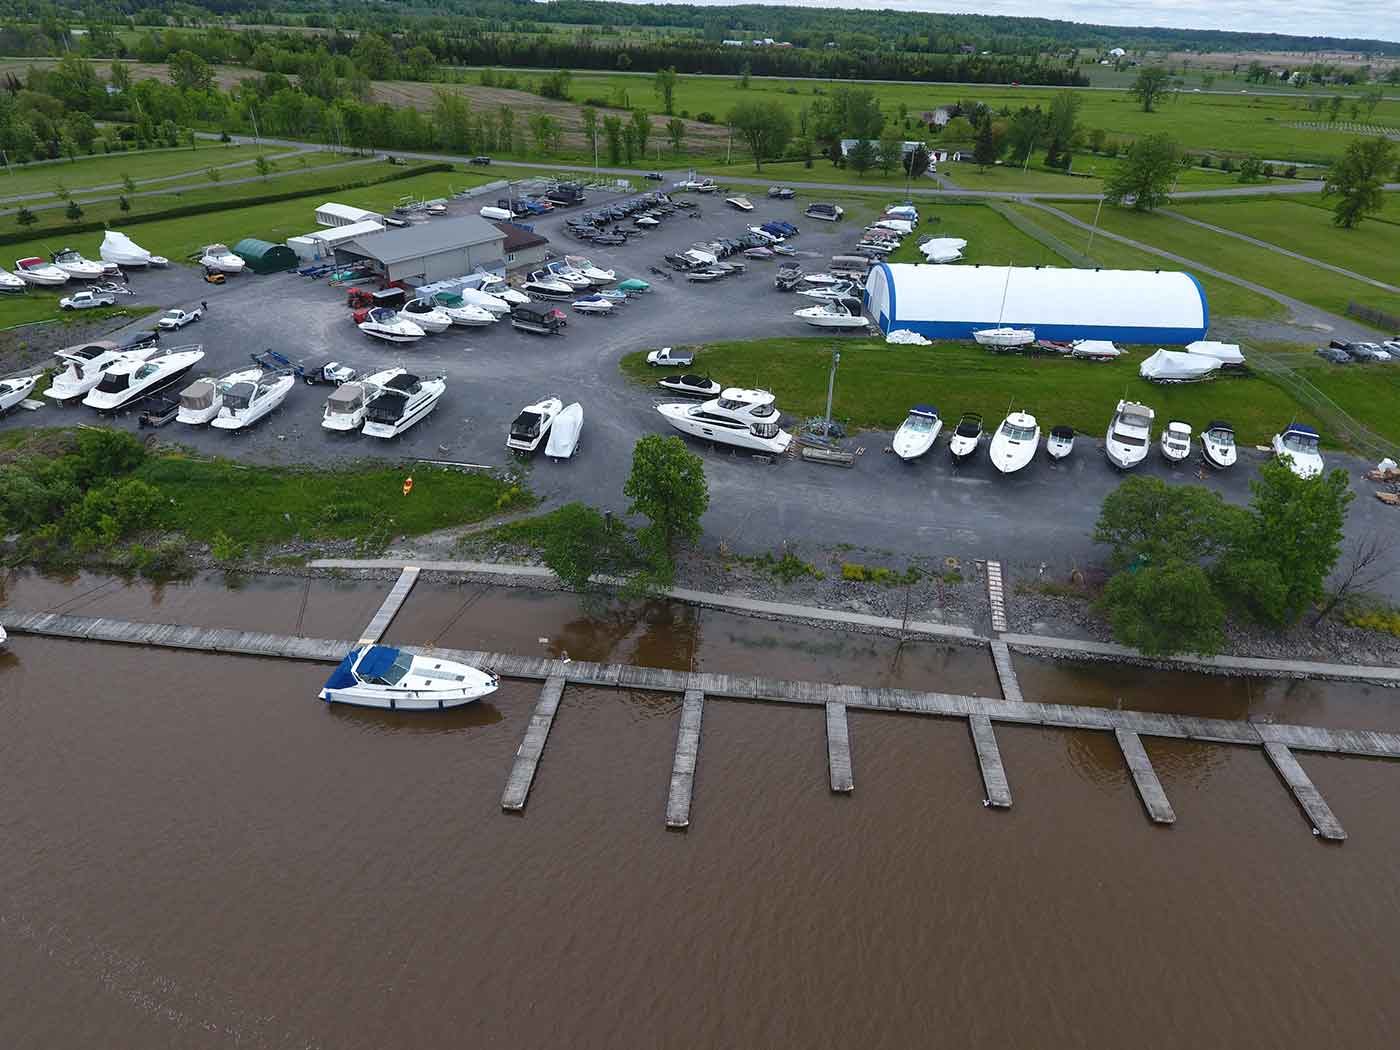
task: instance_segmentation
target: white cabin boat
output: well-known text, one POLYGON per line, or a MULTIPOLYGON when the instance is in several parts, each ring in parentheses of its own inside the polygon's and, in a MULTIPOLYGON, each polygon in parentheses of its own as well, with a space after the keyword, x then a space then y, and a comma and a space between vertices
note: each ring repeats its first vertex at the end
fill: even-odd
POLYGON ((385 384, 406 371, 396 367, 341 384, 328 398, 323 411, 322 428, 336 432, 352 432, 360 430, 365 418, 367 406, 385 384))
POLYGON ((389 438, 399 436, 431 413, 445 392, 445 378, 439 377, 423 380, 410 373, 402 372, 383 384, 369 401, 366 407, 362 433, 371 437, 389 438))
POLYGON ((454 306, 438 304, 437 308, 449 317, 452 324, 461 326, 484 327, 496 323, 502 315, 510 313, 510 308, 502 301, 491 296, 486 296, 506 308, 499 312, 480 304, 463 299, 462 305, 454 306))
POLYGON ((1106 431, 1105 450, 1109 461, 1120 469, 1130 469, 1138 465, 1146 458, 1151 438, 1151 429, 1155 414, 1148 406, 1120 399, 1106 431))
POLYGON ((774 403, 774 395, 769 391, 726 388, 717 398, 698 404, 691 402, 660 404, 656 409, 673 428, 691 436, 756 452, 778 455, 784 454, 791 443, 792 435, 779 427, 781 417, 774 403))
POLYGON ((533 453, 544 443, 555 420, 564 407, 559 397, 549 397, 524 407, 510 425, 506 447, 514 452, 533 453))
POLYGON ((0 292, 11 293, 21 293, 27 288, 27 282, 15 274, 0 268, 0 292))
MULTIPOLYGON (((457 295, 461 300, 461 305, 475 307, 486 311, 498 317, 510 313, 511 304, 504 299, 497 295, 484 292, 478 289, 462 289, 457 295)), ((434 301, 440 308, 449 309, 448 304, 435 297, 434 301)))
POLYGON ((588 258, 575 255, 565 255, 565 262, 575 270, 590 280, 594 285, 599 286, 611 283, 617 279, 615 270, 601 268, 593 264, 588 258))
POLYGON ((949 438, 948 446, 951 458, 955 464, 962 464, 972 457, 978 449, 983 433, 983 416, 974 412, 964 412, 949 438))
POLYGON ((29 257, 16 260, 14 274, 28 284, 39 286, 55 286, 65 284, 71 276, 63 269, 38 257, 29 257))
POLYGON ((234 371, 218 378, 205 377, 199 379, 180 392, 176 421, 188 425, 202 425, 211 421, 217 416, 224 403, 224 395, 230 387, 237 383, 255 382, 262 376, 262 368, 253 367, 234 371))
POLYGON ((369 310, 365 320, 357 325, 360 330, 371 337, 394 343, 403 343, 414 342, 424 337, 425 330, 406 317, 387 307, 377 307, 369 310))
POLYGON ((1069 456, 1073 449, 1075 437, 1075 432, 1072 427, 1061 425, 1052 428, 1046 440, 1046 452, 1054 460, 1062 460, 1069 456))
POLYGON ((1003 474, 1013 473, 1023 468, 1032 461, 1039 446, 1040 428, 1035 417, 1023 411, 1010 413, 1003 421, 993 436, 989 448, 989 454, 994 467, 1003 474))
POLYGON ((1284 460, 1295 475, 1306 479, 1321 475, 1324 469, 1324 463, 1319 450, 1319 435, 1313 428, 1297 424, 1289 424, 1282 433, 1274 435, 1271 443, 1274 454, 1284 460))
POLYGON ((557 275, 544 271, 536 271, 521 286, 521 290, 534 297, 552 300, 560 300, 573 297, 576 293, 575 287, 557 275))
POLYGON ((1009 327, 997 327, 973 331, 974 340, 980 345, 1006 349, 1029 345, 1035 342, 1036 337, 1034 330, 1009 327))
POLYGON ((414 298, 405 303, 402 313, 407 319, 428 333, 440 333, 451 327, 454 322, 449 312, 429 301, 419 298, 414 298))
POLYGON ((224 244, 215 243, 206 246, 202 249, 199 261, 200 265, 211 271, 229 274, 237 274, 242 272, 246 265, 245 261, 239 256, 234 253, 224 244))
POLYGON ((577 448, 584 419, 582 406, 576 402, 567 406, 560 411, 549 430, 549 434, 545 449, 546 456, 555 459, 570 459, 577 448))
POLYGON ((944 426, 936 408, 925 405, 915 405, 904 422, 895 433, 892 443, 893 452, 903 461, 911 461, 923 455, 931 449, 944 426))
POLYGON ((823 302, 836 300, 855 299, 860 299, 861 293, 854 283, 846 281, 840 283, 821 285, 804 289, 799 289, 796 294, 823 302))
POLYGON ((1172 465, 1178 465, 1189 458, 1191 450, 1192 429, 1189 424, 1179 420, 1170 420, 1162 430, 1159 446, 1164 459, 1172 465))
POLYGON ((5 379, 0 379, 0 414, 4 413, 26 399, 43 376, 39 373, 27 376, 12 377, 5 379))
POLYGON ((745 197, 739 195, 734 197, 726 198, 725 203, 738 210, 745 212, 750 212, 754 210, 754 205, 745 197))
POLYGON ((566 264, 557 261, 548 264, 545 268, 546 272, 567 284, 575 290, 582 290, 591 288, 593 282, 581 272, 566 264))
POLYGON ((1203 457, 1209 466, 1215 469, 1226 469, 1236 463, 1237 453, 1235 436, 1232 426, 1226 422, 1217 420, 1210 422, 1200 436, 1203 457))
POLYGON ((819 305, 794 311, 794 316, 815 327, 831 328, 866 329, 868 324, 864 316, 851 310, 843 301, 829 301, 819 305))
POLYGON ((499 682, 495 674, 464 664, 428 656, 416 655, 389 646, 369 645, 352 649, 332 673, 318 695, 325 702, 394 710, 439 710, 465 705, 490 694, 498 688, 499 682))
POLYGON ((84 397, 83 404, 102 412, 112 412, 122 409, 144 396, 158 392, 176 383, 204 358, 205 352, 199 345, 156 350, 144 359, 123 360, 104 373, 100 380, 84 397))
POLYGON ((52 254, 51 258, 54 265, 65 272, 71 279, 95 280, 105 275, 105 268, 102 263, 89 260, 73 249, 66 247, 52 254))
POLYGON ((614 306, 614 302, 599 295, 593 295, 574 301, 571 305, 574 310, 581 313, 589 313, 603 315, 612 313, 614 306))
POLYGON ((290 369, 262 373, 254 380, 240 380, 224 391, 222 407, 211 423, 212 428, 224 430, 240 430, 251 426, 275 410, 286 398, 296 382, 296 375, 290 369))
POLYGON ((123 351, 109 345, 98 344, 58 351, 54 355, 67 366, 55 375, 44 395, 56 401, 67 401, 85 394, 98 384, 104 374, 122 361, 144 361, 158 351, 155 342, 146 347, 123 351))

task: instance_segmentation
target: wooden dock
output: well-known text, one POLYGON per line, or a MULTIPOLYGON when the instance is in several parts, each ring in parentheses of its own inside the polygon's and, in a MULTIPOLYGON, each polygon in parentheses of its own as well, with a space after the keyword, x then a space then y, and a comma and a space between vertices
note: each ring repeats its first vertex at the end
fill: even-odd
POLYGON ((1022 702, 1024 698, 1021 691, 1009 648, 1006 643, 999 640, 993 640, 990 644, 992 655, 1004 698, 1009 701, 1022 702))
POLYGON ((831 792, 850 793, 854 789, 848 722, 845 704, 829 701, 825 706, 829 776, 831 792))
POLYGON ((1145 808, 1153 821, 1162 824, 1175 824, 1176 817, 1137 732, 1117 727, 1114 732, 1145 808))
POLYGON ((1003 573, 1000 561, 990 560, 986 562, 987 585, 993 632, 1001 633, 1009 630, 1006 616, 1003 573))
POLYGON ((1331 841, 1345 841, 1347 834, 1290 749, 1282 743, 1270 742, 1264 745, 1265 753, 1312 823, 1314 834, 1331 841))
POLYGON ((969 725, 977 755, 986 794, 984 803, 995 808, 1009 808, 1013 802, 992 723, 989 717, 983 714, 974 714, 969 717, 969 725))
POLYGON ((402 607, 418 578, 419 568, 410 566, 403 569, 399 577, 375 615, 367 626, 358 642, 359 645, 372 645, 378 643, 394 618, 402 607))
POLYGON ((502 797, 502 808, 509 811, 523 810, 563 692, 565 681, 562 676, 551 676, 545 683, 519 748, 502 797))
POLYGON ((683 698, 666 811, 666 825, 671 828, 682 829, 689 826, 691 805, 703 714, 704 694, 697 690, 687 690, 683 698))

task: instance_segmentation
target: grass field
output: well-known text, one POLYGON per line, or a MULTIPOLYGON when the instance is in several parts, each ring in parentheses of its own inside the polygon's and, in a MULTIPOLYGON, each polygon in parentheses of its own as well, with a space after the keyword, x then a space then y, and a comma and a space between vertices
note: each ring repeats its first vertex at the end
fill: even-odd
MULTIPOLYGON (((1316 422, 1287 393, 1262 378, 1219 379, 1205 383, 1158 386, 1139 379, 1138 365, 1151 348, 1134 348, 1125 358, 1112 364, 1000 355, 968 345, 942 344, 926 348, 891 346, 878 341, 840 339, 841 360, 835 387, 834 415, 859 428, 895 429, 914 402, 938 405, 946 418, 954 419, 965 410, 982 413, 990 429, 1005 416, 1009 404, 1036 414, 1043 427, 1066 424, 1088 434, 1102 433, 1118 399, 1128 396, 1153 406, 1160 419, 1181 418, 1199 428, 1212 419, 1231 420, 1242 443, 1265 443, 1289 420, 1316 422)), ((703 348, 704 371, 726 382, 757 386, 777 392, 779 408, 790 418, 824 413, 832 340, 787 338, 711 345, 703 348)), ((638 352, 622 359, 623 372, 643 384, 655 386, 655 372, 638 352)))
POLYGON ((286 152, 284 148, 270 149, 197 140, 195 149, 144 151, 81 157, 73 161, 9 167, 0 176, 0 197, 52 192, 59 181, 76 195, 96 186, 119 185, 127 174, 134 180, 200 172, 210 167, 251 160, 263 151, 270 156, 286 152))
POLYGON ((1400 223, 1369 218, 1351 231, 1335 227, 1328 203, 1319 196, 1314 200, 1288 199, 1239 199, 1220 201, 1184 201, 1171 207, 1183 215, 1256 238, 1391 284, 1400 285, 1400 223))
POLYGON ((1297 374, 1309 381, 1353 417, 1365 423, 1378 433, 1400 444, 1400 363, 1336 366, 1319 361, 1318 364, 1297 369, 1297 374))
MULTIPOLYGON (((1343 314, 1349 301, 1364 303, 1394 314, 1400 314, 1400 295, 1388 294, 1368 285, 1300 261, 1160 215, 1105 206, 1099 219, 1101 228, 1138 240, 1252 281, 1335 314, 1343 314)), ((1057 206, 1084 221, 1093 221, 1095 206, 1091 203, 1065 203, 1057 206)))
MULTIPOLYGON (((133 320, 155 312, 158 308, 154 306, 130 305, 123 304, 110 308, 101 308, 70 312, 63 311, 57 306, 60 295, 47 292, 30 292, 23 295, 7 295, 0 299, 0 330, 14 326, 52 319, 54 324, 65 325, 80 321, 86 322, 125 317, 133 320)), ((64 296, 80 289, 80 285, 63 290, 64 296)))
MULTIPOLYGON (((1036 265, 1065 266, 1067 261, 1051 249, 1015 227, 989 207, 981 204, 952 204, 927 206, 920 200, 919 205, 922 222, 919 234, 929 233, 939 237, 961 237, 969 241, 963 255, 966 263, 979 264, 1032 266, 1036 265)), ((924 262, 914 237, 910 237, 887 259, 891 262, 924 262)))

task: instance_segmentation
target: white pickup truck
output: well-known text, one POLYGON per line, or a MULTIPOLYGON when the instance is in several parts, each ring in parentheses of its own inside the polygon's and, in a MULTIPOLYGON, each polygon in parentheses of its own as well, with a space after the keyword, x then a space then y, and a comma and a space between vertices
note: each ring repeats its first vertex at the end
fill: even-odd
POLYGON ((114 294, 109 292, 81 291, 70 296, 62 298, 59 305, 63 310, 75 310, 91 308, 114 306, 116 301, 114 294))
POLYGON ((647 353, 647 364, 654 366, 679 366, 683 367, 691 365, 694 360, 694 353, 690 351, 680 351, 667 346, 647 353))
POLYGON ((203 310, 200 306, 188 311, 177 309, 172 309, 159 319, 157 323, 158 327, 165 330, 177 330, 190 323, 200 320, 203 314, 203 310))

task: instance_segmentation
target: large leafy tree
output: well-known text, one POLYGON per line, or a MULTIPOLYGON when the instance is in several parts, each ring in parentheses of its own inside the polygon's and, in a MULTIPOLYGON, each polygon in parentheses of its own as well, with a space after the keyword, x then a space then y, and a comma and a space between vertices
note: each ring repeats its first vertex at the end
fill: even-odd
POLYGON ((1165 133, 1157 133, 1138 139, 1129 145, 1122 160, 1105 181, 1105 199, 1111 203, 1119 205, 1129 202, 1136 211, 1149 211, 1170 201, 1170 189, 1179 169, 1180 149, 1175 140, 1165 133))
POLYGON ((1348 230, 1359 224, 1366 215, 1379 211, 1383 203, 1383 187, 1390 173, 1396 166, 1395 146, 1392 142, 1382 137, 1351 142, 1341 159, 1329 170, 1324 186, 1324 196, 1336 196, 1333 223, 1348 230))
POLYGON ((673 114, 675 94, 679 81, 679 77, 675 66, 656 70, 653 82, 654 90, 662 104, 663 112, 668 115, 673 114))
POLYGON ((644 515, 650 523, 641 531, 641 537, 648 548, 668 558, 680 541, 696 541, 701 533, 701 518, 709 504, 708 486, 700 458, 688 451, 680 437, 649 435, 640 439, 635 446, 631 471, 622 491, 632 501, 627 513, 644 515))
POLYGON ((1047 166, 1067 169, 1071 166, 1072 154, 1079 132, 1077 118, 1083 102, 1080 94, 1071 90, 1063 90, 1056 93, 1052 98, 1046 123, 1045 138, 1047 142, 1046 153, 1047 166))
POLYGON ((1224 641, 1225 607, 1214 591, 1207 573, 1200 565, 1180 560, 1172 560, 1160 565, 1148 565, 1136 571, 1121 571, 1108 582, 1100 603, 1113 628, 1115 638, 1138 649, 1146 655, 1159 656, 1185 651, 1208 655, 1218 652, 1224 641))
POLYGON ((1138 100, 1144 112, 1153 113, 1157 100, 1168 91, 1170 83, 1170 74, 1166 68, 1159 66, 1149 66, 1141 69, 1132 85, 1128 89, 1130 94, 1138 100))
POLYGON ((770 100, 744 101, 730 110, 729 122, 748 145, 754 160, 756 171, 761 170, 762 158, 779 156, 792 134, 792 122, 787 110, 781 103, 770 100))
POLYGON ((1246 511, 1225 503, 1218 494, 1199 486, 1171 485, 1161 479, 1147 476, 1134 476, 1127 479, 1105 498, 1093 539, 1110 547, 1110 564, 1115 570, 1142 563, 1152 564, 1213 558, 1227 550, 1230 538, 1246 526, 1246 511))

